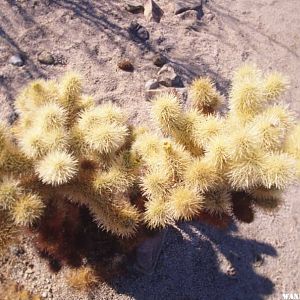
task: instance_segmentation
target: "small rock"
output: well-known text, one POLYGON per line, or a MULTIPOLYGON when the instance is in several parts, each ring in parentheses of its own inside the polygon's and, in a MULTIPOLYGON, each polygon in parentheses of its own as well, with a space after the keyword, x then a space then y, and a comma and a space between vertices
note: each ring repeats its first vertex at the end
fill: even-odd
POLYGON ((12 56, 9 59, 9 63, 15 66, 19 66, 19 67, 24 65, 24 61, 21 56, 22 55, 16 54, 12 56))
POLYGON ((159 84, 157 80, 155 79, 151 79, 147 81, 145 85, 146 92, 148 90, 150 90, 157 89, 159 86, 159 84))
POLYGON ((263 259, 262 255, 258 254, 256 254, 254 258, 254 260, 253 264, 255 267, 259 267, 263 265, 264 261, 264 257, 263 259))
POLYGON ((148 40, 150 36, 149 33, 146 28, 141 25, 136 21, 132 21, 128 29, 130 35, 132 39, 138 42, 144 42, 148 40))
POLYGON ((127 3, 129 4, 125 4, 125 10, 129 12, 134 14, 143 13, 144 11, 144 6, 142 5, 127 3))
POLYGON ((43 292, 41 296, 44 298, 47 298, 48 294, 47 292, 43 292))
POLYGON ((53 56, 50 52, 46 51, 43 51, 38 54, 38 58, 37 58, 40 63, 42 64, 49 65, 53 65, 55 62, 55 60, 53 56))
POLYGON ((162 85, 168 87, 182 87, 184 86, 181 78, 179 75, 177 75, 174 69, 171 65, 167 64, 166 64, 159 70, 158 75, 158 82, 162 85))
POLYGON ((161 67, 167 63, 167 61, 166 57, 161 54, 156 54, 153 59, 154 66, 155 64, 157 67, 161 67))
POLYGON ((236 275, 236 271, 234 267, 233 266, 229 266, 226 271, 226 274, 231 277, 235 277, 236 275))
POLYGON ((119 64, 117 64, 120 69, 127 72, 133 72, 134 68, 132 64, 129 60, 125 59, 122 60, 117 63, 119 64))
POLYGON ((144 6, 144 15, 147 21, 151 22, 154 21, 158 23, 159 23, 164 13, 162 9, 152 0, 147 0, 144 6))
POLYGON ((203 12, 202 11, 202 0, 175 0, 174 3, 174 11, 175 15, 176 15, 180 14, 189 10, 194 10, 203 12))
POLYGON ((200 19, 202 15, 199 15, 198 11, 193 10, 189 10, 189 11, 184 12, 179 15, 180 19, 183 20, 191 21, 192 23, 200 19))

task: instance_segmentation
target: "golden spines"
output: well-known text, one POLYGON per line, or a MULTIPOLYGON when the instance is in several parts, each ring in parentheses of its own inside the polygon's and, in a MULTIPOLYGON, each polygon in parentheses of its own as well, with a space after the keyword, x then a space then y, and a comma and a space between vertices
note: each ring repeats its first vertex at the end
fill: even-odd
POLYGON ((115 194, 112 199, 108 199, 104 202, 101 203, 101 199, 97 202, 95 201, 90 207, 91 211, 95 218, 95 221, 105 230, 124 238, 129 237, 135 234, 140 220, 140 214, 136 207, 130 204, 129 200, 121 194, 115 194), (108 203, 107 200, 111 200, 108 203))
POLYGON ((146 132, 137 136, 136 140, 133 144, 132 149, 132 151, 137 153, 138 155, 142 157, 142 159, 149 162, 149 160, 153 159, 153 157, 155 157, 159 156, 162 151, 162 139, 158 136, 153 134, 153 133, 146 132))
POLYGON ((38 220, 41 216, 44 210, 45 205, 44 204, 41 198, 37 194, 29 193, 23 193, 19 198, 14 204, 10 210, 10 213, 14 222, 16 225, 25 226, 30 226, 34 224, 34 222, 38 220))
POLYGON ((22 116, 34 113, 36 108, 44 104, 52 102, 57 102, 59 97, 58 88, 56 82, 52 81, 47 81, 39 79, 30 83, 20 94, 17 98, 14 104, 16 111, 22 116))
POLYGON ((287 88, 289 83, 287 78, 281 74, 277 72, 273 72, 266 77, 264 81, 264 95, 267 99, 268 100, 276 100, 287 88))
POLYGON ((229 137, 228 144, 228 149, 229 159, 227 169, 225 174, 227 178, 233 189, 240 190, 246 189, 255 186, 260 183, 260 181, 262 170, 262 164, 264 157, 264 153, 260 146, 258 142, 259 140, 258 135, 253 131, 248 128, 242 128, 238 131, 234 131, 229 137))
POLYGON ((238 159, 234 159, 229 161, 227 166, 225 175, 232 188, 235 190, 242 190, 252 188, 256 186, 261 183, 262 170, 262 166, 264 158, 264 154, 261 150, 257 148, 257 150, 250 155, 247 155, 238 159))
POLYGON ((225 167, 229 160, 229 152, 228 147, 229 149, 228 139, 226 135, 215 135, 209 142, 206 147, 206 151, 205 156, 207 160, 208 161, 214 166, 218 169, 217 170, 223 171, 225 167))
POLYGON ((206 119, 205 118, 205 117, 195 109, 189 109, 189 110, 183 113, 183 125, 181 130, 178 130, 172 133, 172 135, 176 142, 180 143, 182 145, 195 156, 202 156, 204 152, 202 145, 199 145, 199 143, 196 143, 194 137, 194 133, 198 124, 206 119))
POLYGON ((178 186, 171 191, 168 202, 168 207, 170 214, 174 220, 190 220, 198 213, 202 210, 204 202, 203 196, 198 192, 196 188, 191 188, 187 186, 178 186))
POLYGON ((263 148, 267 151, 275 151, 280 149, 282 145, 286 131, 277 117, 270 114, 262 113, 264 114, 259 115, 253 119, 249 125, 252 129, 257 134, 260 143, 263 148))
POLYGON ((84 132, 94 127, 100 126, 101 124, 105 123, 121 125, 125 125, 127 120, 125 113, 117 106, 111 103, 105 103, 107 104, 102 104, 96 107, 94 107, 85 110, 80 114, 78 122, 78 128, 84 132))
POLYGON ((9 131, 8 127, 4 122, 0 121, 0 154, 6 147, 7 149, 9 138, 9 131))
POLYGON ((110 103, 104 105, 83 111, 80 115, 76 129, 85 143, 91 150, 96 151, 100 154, 110 154, 115 152, 125 144, 129 135, 129 130, 125 120, 127 119, 121 109, 110 103))
POLYGON ((17 227, 11 218, 8 212, 4 211, 5 210, 0 210, 0 257, 4 254, 5 254, 7 250, 9 245, 15 241, 19 232, 18 228, 17 227))
POLYGON ((67 110, 63 108, 63 107, 56 103, 48 103, 43 105, 38 108, 35 114, 35 122, 34 126, 35 126, 42 129, 45 133, 48 133, 49 131, 63 128, 66 124, 67 118, 67 110))
POLYGON ((43 137, 44 139, 43 131, 39 128, 34 127, 24 132, 22 136, 21 135, 18 141, 21 150, 27 157, 31 158, 38 157, 44 154, 45 153, 43 137))
POLYGON ((84 140, 85 133, 78 128, 78 126, 73 126, 69 131, 69 145, 75 155, 80 156, 84 156, 90 153, 91 151, 87 144, 85 142, 85 138, 84 140))
POLYGON ((255 64, 244 64, 244 65, 240 67, 236 70, 235 71, 233 75, 233 84, 238 84, 242 82, 246 82, 255 80, 256 81, 261 80, 262 76, 262 74, 255 64))
POLYGON ((55 150, 64 150, 68 148, 68 135, 67 131, 61 128, 59 129, 54 129, 50 131, 44 131, 39 127, 33 127, 28 130, 24 132, 22 136, 19 136, 18 141, 21 150, 25 155, 26 157, 31 158, 35 158, 35 159, 47 154, 49 152, 55 150))
POLYGON ((78 102, 79 108, 78 106, 79 112, 82 111, 94 108, 95 106, 95 101, 93 97, 88 95, 81 95, 81 96, 78 102))
POLYGON ((165 93, 156 97, 153 101, 151 111, 152 119, 160 128, 165 134, 170 135, 175 130, 181 130, 183 124, 183 120, 182 109, 178 99, 176 95, 171 93, 165 93))
POLYGON ((103 122, 114 123, 122 125, 126 124, 127 118, 127 117, 124 111, 118 106, 110 102, 102 104, 101 104, 97 107, 98 111, 98 115, 97 115, 99 122, 103 122))
POLYGON ((126 141, 129 132, 127 126, 120 125, 113 123, 104 123, 100 126, 91 128, 89 131, 83 134, 84 140, 86 144, 91 148, 89 149, 96 151, 101 154, 109 154, 114 152, 121 148, 126 141))
POLYGON ((231 159, 233 160, 250 159, 257 154, 259 146, 258 143, 259 137, 257 133, 249 127, 244 127, 246 128, 241 127, 240 130, 234 130, 228 137, 228 152, 231 159))
POLYGON ((21 195, 23 190, 21 186, 20 187, 20 182, 12 177, 5 177, 1 179, 0 188, 0 209, 8 210, 11 208, 21 195))
POLYGON ((148 172, 142 176, 140 185, 143 192, 146 197, 149 198, 154 199, 159 198, 166 195, 168 192, 171 186, 171 180, 169 174, 168 174, 166 169, 161 168, 155 168, 157 169, 152 169, 148 172))
POLYGON ((258 82, 246 82, 244 83, 233 87, 230 94, 230 103, 229 101, 231 111, 238 115, 245 117, 247 116, 252 117, 256 115, 257 113, 261 112, 263 105, 263 95, 262 90, 258 82))
POLYGON ((213 163, 203 157, 202 159, 196 159, 191 162, 188 166, 184 175, 185 182, 192 187, 196 187, 199 191, 204 192, 213 189, 217 188, 222 182, 221 177, 213 163))
POLYGON ((166 140, 163 144, 163 150, 164 150, 163 154, 161 158, 162 163, 162 167, 164 167, 169 175, 174 180, 180 180, 185 172, 189 164, 192 159, 190 154, 184 147, 179 144, 175 143, 170 140, 166 140))
POLYGON ((218 190, 206 192, 203 196, 204 196, 204 208, 209 214, 216 215, 229 214, 231 210, 231 193, 228 191, 224 189, 225 190, 218 190))
POLYGON ((33 164, 32 160, 28 159, 23 153, 19 152, 17 148, 13 147, 14 148, 10 147, 10 148, 2 152, 0 156, 0 170, 6 173, 18 176, 27 172, 31 173, 33 164))
POLYGON ((262 113, 253 118, 251 122, 247 126, 251 127, 253 132, 256 132, 261 145, 266 151, 277 151, 281 149, 287 133, 293 125, 295 117, 293 113, 286 107, 282 105, 275 105, 269 107, 262 113))
POLYGON ((74 72, 69 72, 65 74, 61 80, 59 88, 60 90, 60 102, 63 106, 64 107, 70 110, 76 109, 78 107, 78 103, 81 95, 82 89, 82 85, 81 80, 82 82, 80 75, 74 72))
POLYGON ((207 77, 201 77, 194 80, 191 85, 189 89, 190 95, 191 95, 192 107, 196 109, 200 112, 206 114, 212 113, 216 111, 220 106, 224 102, 220 94, 216 89, 211 79, 207 77))
POLYGON ((268 153, 264 158, 262 164, 262 184, 267 188, 271 188, 284 189, 290 184, 294 182, 296 178, 296 163, 294 159, 289 155, 285 153, 268 153))
POLYGON ((288 133, 286 139, 284 143, 284 148, 283 146, 284 151, 288 153, 298 160, 300 159, 300 124, 296 124, 288 133))
POLYGON ((265 109, 263 115, 268 115, 278 119, 281 127, 287 130, 294 126, 295 124, 296 114, 292 111, 291 111, 287 105, 281 104, 277 104, 268 107, 265 109))
POLYGON ((300 178, 300 124, 297 124, 289 130, 284 143, 283 148, 284 151, 289 154, 295 159, 296 159, 296 173, 298 178, 300 178))
POLYGON ((208 115, 199 122, 196 123, 192 132, 192 136, 194 143, 200 147, 205 148, 211 139, 215 136, 219 134, 220 134, 223 129, 224 120, 218 116, 210 115, 208 115))
POLYGON ((146 202, 145 207, 145 211, 143 215, 143 219, 147 226, 152 229, 163 228, 170 224, 172 220, 169 214, 168 207, 168 205, 165 198, 161 197, 157 197, 159 198, 153 198, 146 202))
POLYGON ((72 155, 65 151, 61 151, 55 150, 57 151, 50 152, 44 157, 39 161, 37 163, 35 169, 37 174, 42 182, 46 184, 50 184, 54 186, 60 185, 68 182, 75 176, 78 170, 78 161, 72 155))
POLYGON ((255 67, 250 65, 246 65, 241 68, 236 72, 234 76, 232 88, 230 92, 229 101, 229 105, 232 113, 240 117, 241 119, 246 118, 250 118, 254 116, 261 111, 263 107, 265 102, 262 81, 259 70, 258 72, 255 67))
POLYGON ((110 193, 114 193, 118 192, 119 193, 126 192, 132 184, 134 180, 134 176, 128 173, 124 167, 119 164, 114 164, 114 165, 107 170, 108 171, 103 171, 99 170, 94 176, 92 180, 92 184, 94 189, 100 194, 110 193))

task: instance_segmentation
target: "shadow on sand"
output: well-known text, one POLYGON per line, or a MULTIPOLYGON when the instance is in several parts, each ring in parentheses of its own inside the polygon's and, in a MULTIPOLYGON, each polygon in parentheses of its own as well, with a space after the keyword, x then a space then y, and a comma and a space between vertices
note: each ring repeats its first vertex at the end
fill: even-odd
POLYGON ((254 299, 259 300, 273 293, 274 285, 271 280, 257 273, 256 268, 262 262, 264 256, 277 256, 276 250, 270 245, 254 240, 244 239, 236 235, 237 228, 233 224, 227 232, 221 231, 202 225, 191 223, 189 224, 181 224, 180 228, 185 238, 183 240, 177 229, 171 229, 168 233, 155 273, 151 276, 131 273, 129 276, 121 278, 112 283, 112 287, 119 293, 126 294, 138 300, 155 299, 189 300, 208 299, 254 299), (235 270, 235 275, 225 270, 221 270, 219 261, 220 257, 226 260, 231 270, 235 270))

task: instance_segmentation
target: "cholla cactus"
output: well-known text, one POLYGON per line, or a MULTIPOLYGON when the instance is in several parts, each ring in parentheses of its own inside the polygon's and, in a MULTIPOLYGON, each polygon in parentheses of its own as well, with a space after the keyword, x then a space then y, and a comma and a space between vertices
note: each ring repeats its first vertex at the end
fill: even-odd
POLYGON ((229 111, 225 114, 218 111, 223 99, 209 78, 197 78, 190 87, 191 107, 184 110, 175 94, 162 94, 153 100, 152 118, 163 134, 156 138, 151 134, 151 144, 155 146, 151 154, 146 146, 149 140, 145 135, 138 136, 133 147, 140 157, 145 169, 141 178, 142 188, 148 200, 143 218, 153 226, 163 227, 173 220, 197 218, 198 212, 204 212, 217 216, 237 214, 237 220, 252 221, 252 206, 269 211, 280 206, 282 191, 290 184, 294 182, 299 172, 300 147, 299 142, 299 125, 295 125, 295 116, 286 105, 278 103, 278 98, 287 87, 287 80, 277 72, 264 76, 254 65, 246 65, 235 72, 229 98, 229 111), (162 150, 166 142, 181 150, 176 157, 162 150), (177 168, 182 171, 175 176, 169 176, 163 172, 177 168), (240 205, 238 197, 242 203, 246 199, 247 205, 240 205), (241 209, 245 211, 238 214, 241 209))
MULTIPOLYGON (((81 78, 76 74, 68 72, 60 82, 37 80, 28 85, 16 100, 15 107, 20 116, 16 123, 10 128, 4 124, 0 124, 0 212, 3 216, 0 225, 0 247, 12 240, 18 226, 31 226, 43 221, 45 209, 47 223, 52 224, 49 208, 55 206, 55 211, 64 210, 64 203, 71 202, 87 208, 99 227, 121 238, 133 237, 145 226, 151 229, 163 228, 176 221, 196 219, 206 214, 215 219, 235 215, 238 220, 249 222, 253 219, 253 206, 270 212, 280 205, 282 191, 295 181, 300 172, 300 127, 295 122, 295 117, 288 107, 278 102, 278 98, 287 86, 287 80, 277 72, 264 77, 256 67, 247 65, 235 72, 229 98, 229 111, 225 114, 219 111, 224 98, 217 90, 209 78, 197 78, 190 87, 191 106, 184 109, 175 93, 162 94, 153 100, 151 116, 160 133, 154 133, 144 128, 136 128, 129 124, 126 114, 118 107, 110 102, 96 107, 91 96, 82 95, 81 78)), ((68 222, 75 222, 76 218, 70 218, 68 222)))

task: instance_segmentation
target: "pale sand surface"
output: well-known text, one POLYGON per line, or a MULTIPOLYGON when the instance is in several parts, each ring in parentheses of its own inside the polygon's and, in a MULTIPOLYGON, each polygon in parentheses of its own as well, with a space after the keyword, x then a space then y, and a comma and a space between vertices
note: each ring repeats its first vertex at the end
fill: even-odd
MULTIPOLYGON (((113 0, 91 1, 67 0, 42 0, 33 5, 34 1, 11 1, 1 0, 0 5, 0 100, 1 118, 13 120, 12 103, 19 89, 32 79, 40 77, 53 78, 70 69, 79 71, 85 78, 85 92, 93 94, 97 102, 112 100, 123 106, 129 113, 132 121, 136 123, 149 123, 148 111, 149 105, 144 96, 144 83, 156 75, 158 68, 152 64, 153 53, 161 50, 178 71, 186 84, 198 75, 208 75, 215 79, 219 89, 226 94, 228 90, 232 71, 245 61, 255 62, 263 71, 278 70, 290 77, 290 89, 284 97, 296 111, 300 113, 300 0, 281 1, 277 0, 228 0, 208 1, 204 8, 204 16, 200 21, 190 16, 184 20, 172 13, 172 1, 162 0, 157 2, 166 13, 160 23, 147 23, 142 15, 133 15, 123 10, 122 1, 113 0), (127 27, 134 18, 151 32, 148 44, 138 44, 129 38, 127 27), (43 50, 48 50, 64 63, 52 66, 41 65, 37 60, 37 54, 43 50), (15 52, 22 52, 28 56, 24 67, 16 67, 9 64, 8 58, 15 52), (118 60, 122 57, 130 58, 135 68, 134 73, 125 73, 116 67, 118 60)), ((2 264, 0 272, 6 276, 17 279, 29 289, 40 292, 51 289, 52 299, 68 300, 77 299, 251 299, 282 299, 282 292, 300 293, 300 239, 299 235, 300 223, 300 187, 292 187, 286 194, 285 206, 275 216, 258 214, 253 224, 232 226, 228 233, 195 224, 181 224, 178 229, 170 229, 154 276, 145 276, 134 274, 116 281, 111 288, 104 283, 88 294, 78 294, 67 287, 63 279, 64 272, 54 275, 49 273, 44 261, 35 256, 30 246, 25 246, 26 253, 20 257, 9 256, 2 264), (28 261, 34 265, 34 272, 25 278, 24 273, 28 261), (237 275, 231 276, 234 269, 237 275)))

